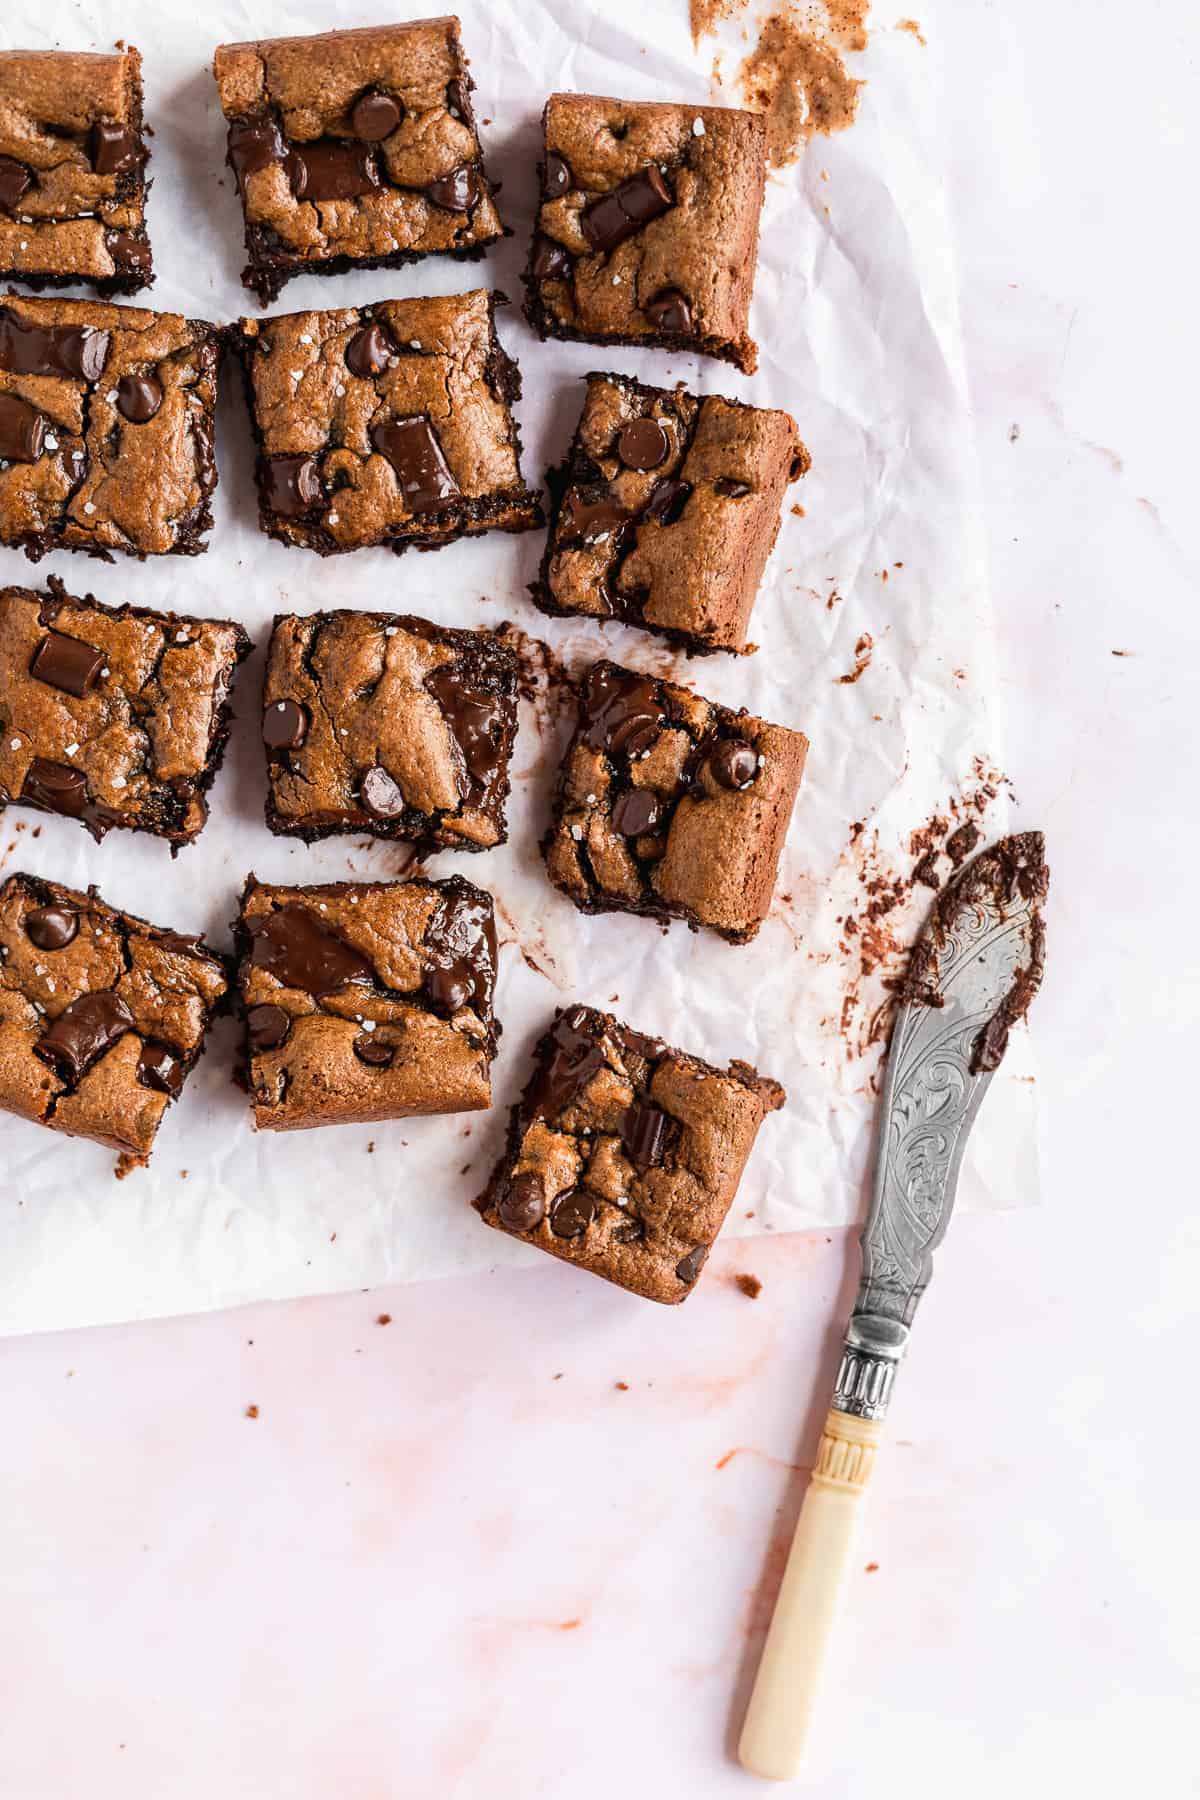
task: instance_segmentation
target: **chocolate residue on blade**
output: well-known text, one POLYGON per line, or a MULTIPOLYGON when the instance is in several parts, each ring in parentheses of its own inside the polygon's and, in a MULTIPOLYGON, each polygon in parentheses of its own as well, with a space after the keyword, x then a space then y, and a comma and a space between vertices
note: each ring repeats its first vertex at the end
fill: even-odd
POLYGON ((944 1002, 938 987, 937 959, 961 914, 982 907, 1002 918, 1017 901, 1030 905, 1029 962, 1016 970, 1011 987, 979 1034, 972 1052, 971 1074, 995 1072, 1004 1057, 1012 1027, 1024 1018, 1041 982, 1044 969, 1045 933, 1041 910, 1048 891, 1049 874, 1044 855, 1044 838, 1039 831, 1008 836, 983 852, 940 894, 925 932, 915 948, 899 998, 901 1002, 940 1007, 944 1002))
POLYGON ((848 74, 842 52, 864 50, 868 41, 864 22, 868 0, 824 0, 824 5, 784 5, 764 22, 757 44, 742 63, 737 77, 745 105, 766 115, 768 162, 777 169, 795 161, 814 133, 830 134, 854 123, 862 81, 848 74))

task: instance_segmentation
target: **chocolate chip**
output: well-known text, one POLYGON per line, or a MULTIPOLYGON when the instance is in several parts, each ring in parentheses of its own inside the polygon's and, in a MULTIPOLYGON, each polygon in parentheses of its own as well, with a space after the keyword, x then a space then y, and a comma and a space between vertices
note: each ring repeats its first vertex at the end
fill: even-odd
POLYGON ((377 323, 370 323, 357 332, 348 342, 344 359, 352 373, 359 378, 372 379, 384 372, 392 363, 396 354, 395 344, 382 326, 377 323))
POLYGON ((147 422, 155 416, 162 405, 164 394, 162 387, 156 377, 133 373, 127 373, 120 378, 117 389, 117 409, 125 419, 132 423, 139 424, 147 422))
POLYGON ((563 245, 543 234, 537 234, 534 239, 530 267, 533 278, 541 282, 569 277, 572 267, 572 257, 563 245))
POLYGON ((753 491, 750 483, 730 477, 719 477, 714 484, 714 489, 717 494, 731 498, 741 498, 753 491))
POLYGON ((44 418, 37 410, 14 394, 0 394, 0 461, 30 463, 37 461, 43 451, 46 427, 44 418))
POLYGON ((721 742, 711 754, 708 765, 715 781, 728 790, 741 791, 753 784, 758 774, 758 754, 750 744, 740 739, 728 739, 721 742))
POLYGON ((264 743, 270 751, 277 752, 298 749, 305 743, 310 724, 310 715, 303 705, 291 699, 283 699, 266 705, 263 716, 262 733, 264 743))
POLYGON ((388 137, 399 125, 404 115, 404 109, 394 97, 376 89, 369 89, 359 96, 351 111, 351 123, 357 138, 367 142, 378 142, 388 137))
POLYGON ((104 655, 81 639, 51 630, 40 643, 31 660, 29 673, 37 680, 79 698, 93 686, 104 664, 104 655))
POLYGON ((144 275, 150 272, 152 265, 152 254, 148 238, 129 232, 107 232, 106 245, 117 269, 123 273, 144 275))
POLYGON ((283 161, 285 153, 284 143, 277 121, 272 117, 236 120, 228 130, 228 159, 234 169, 240 186, 244 185, 245 177, 283 161))
POLYGON ((666 459, 670 449, 670 442, 666 431, 658 420, 648 417, 628 421, 617 435, 616 446, 619 459, 629 468, 640 471, 648 471, 657 467, 666 459))
POLYGON ((468 1002, 472 993, 472 984, 469 970, 453 965, 447 968, 440 967, 429 970, 425 983, 425 990, 431 1005, 435 1011, 448 1018, 462 1009, 468 1002))
POLYGON ((0 307, 0 368, 14 374, 80 379, 95 382, 102 373, 108 358, 111 336, 110 332, 87 326, 41 326, 24 323, 12 310, 0 307))
POLYGON ((481 197, 482 186, 477 169, 471 166, 463 166, 427 184, 424 190, 426 197, 441 209, 457 213, 468 213, 481 197))
POLYGON ((612 810, 612 821, 615 831, 628 838, 635 838, 653 829, 662 819, 665 809, 659 796, 644 788, 631 788, 619 796, 612 810))
POLYGON ((98 121, 93 128, 91 151, 92 166, 95 173, 104 176, 116 174, 136 166, 140 158, 140 148, 136 134, 123 125, 107 121, 98 121))
POLYGON ((12 212, 31 184, 33 179, 30 169, 20 161, 11 157, 0 155, 0 208, 12 212))
POLYGON ((657 164, 651 164, 623 182, 616 189, 590 204, 580 215, 580 228, 589 245, 596 251, 608 252, 632 235, 643 225, 667 211, 674 203, 674 197, 657 164))
POLYGON ((569 164, 561 155, 552 152, 547 154, 545 161, 543 189, 546 197, 552 199, 562 197, 572 186, 572 174, 569 164))
POLYGON ((710 1245, 697 1245, 680 1260, 675 1271, 678 1279, 689 1286, 696 1281, 707 1259, 710 1245))
POLYGON ((541 1223, 545 1215, 545 1199, 541 1177, 527 1172, 515 1177, 510 1181, 497 1206, 498 1217, 508 1229, 519 1232, 530 1232, 541 1223))
POLYGON ((421 416, 409 416, 376 425, 371 432, 372 443, 393 467, 405 503, 411 513, 418 514, 439 510, 460 494, 460 489, 446 462, 437 436, 428 418, 421 416))
POLYGON ((291 1020, 286 1011, 277 1005, 269 1004, 260 1004, 249 1009, 246 1015, 247 1036, 250 1050, 255 1053, 276 1048, 282 1045, 290 1034, 291 1020))
POLYGON ((584 1236, 595 1215, 596 1205, 594 1197, 581 1187, 559 1194, 552 1204, 550 1216, 550 1228, 554 1235, 564 1239, 575 1239, 584 1236))
POLYGON ((322 998, 349 983, 371 982, 374 972, 370 963, 351 945, 321 924, 308 906, 293 901, 276 910, 245 921, 252 938, 250 964, 268 971, 285 987, 296 988, 322 998))
POLYGON ((580 730, 589 748, 611 753, 638 754, 656 739, 666 719, 658 684, 648 678, 630 674, 608 665, 601 665, 592 671, 585 687, 580 730))
POLYGON ((111 990, 83 994, 73 1001, 49 1024, 32 1048, 41 1060, 56 1066, 63 1080, 77 1085, 90 1066, 134 1026, 133 1016, 124 1000, 111 990))
POLYGON ((41 951, 52 952, 64 948, 72 942, 78 931, 78 915, 74 910, 54 905, 47 905, 32 909, 25 915, 23 923, 27 935, 32 943, 41 951))
POLYGON ((361 142, 324 138, 289 148, 286 163, 289 179, 297 198, 302 200, 325 201, 350 199, 379 190, 381 184, 373 151, 361 142))
POLYGON ((577 490, 571 490, 565 496, 560 510, 558 524, 562 536, 588 543, 595 542, 613 534, 629 522, 630 514, 611 497, 603 496, 593 501, 586 500, 577 490))
POLYGON ((679 289, 669 288, 663 290, 649 301, 644 308, 647 318, 660 332, 683 335, 690 334, 693 329, 692 308, 685 295, 679 289))
POLYGON ((170 1047, 156 1040, 150 1039, 143 1042, 139 1053, 136 1074, 140 1084, 164 1093, 171 1098, 177 1097, 182 1088, 184 1075, 182 1060, 170 1047))
POLYGON ((644 508, 644 516, 663 526, 668 526, 678 521, 692 492, 691 483, 666 477, 655 485, 644 508))
POLYGON ((260 487, 266 507, 276 515, 287 518, 299 518, 308 513, 323 500, 323 489, 316 459, 310 455, 293 454, 260 458, 259 469, 260 487))
POLYGON ((386 769, 379 765, 373 765, 363 773, 360 783, 360 800, 365 811, 375 818, 384 821, 389 821, 398 817, 405 811, 406 803, 402 790, 386 769))
POLYGON ((381 1041, 375 1033, 362 1033, 353 1040, 352 1049, 357 1059, 369 1067, 382 1068, 389 1066, 395 1058, 395 1046, 385 1041, 381 1041))
POLYGON ((621 1126, 622 1142, 629 1159, 636 1169, 642 1172, 661 1164, 671 1125, 669 1115, 643 1100, 636 1100, 624 1113, 621 1126))

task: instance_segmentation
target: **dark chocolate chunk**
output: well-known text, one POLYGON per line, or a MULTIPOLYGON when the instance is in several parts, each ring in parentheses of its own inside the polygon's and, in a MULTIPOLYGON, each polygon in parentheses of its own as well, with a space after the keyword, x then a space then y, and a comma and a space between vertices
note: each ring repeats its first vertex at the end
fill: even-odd
POLYGON ((460 489, 446 462, 437 436, 428 418, 422 415, 400 418, 377 425, 371 431, 371 442, 394 468, 402 495, 410 512, 420 514, 441 509, 460 494, 460 489))
POLYGON ((501 1222, 510 1230, 522 1232, 532 1231, 541 1223, 545 1215, 545 1201, 542 1180, 534 1173, 524 1173, 513 1178, 508 1184, 498 1203, 497 1209, 501 1222))
POLYGON ((38 411, 16 395, 0 393, 0 461, 27 463, 35 462, 43 453, 45 435, 45 420, 38 411))
POLYGON ((92 382, 99 378, 107 361, 111 339, 110 332, 87 326, 42 326, 25 324, 10 309, 0 308, 0 368, 14 374, 81 379, 92 382))
POLYGON ((621 1042, 624 1049, 644 1059, 649 1063, 655 1063, 667 1054, 667 1046, 661 1039, 650 1037, 625 1026, 620 1033, 621 1042))
POLYGON ((241 187, 246 176, 264 170, 273 164, 284 161, 285 147, 278 124, 272 116, 240 119, 231 124, 228 135, 228 157, 241 187))
POLYGON ((379 142, 386 138, 397 128, 404 116, 404 108, 393 96, 377 89, 367 89, 356 101, 351 112, 351 124, 357 137, 366 142, 379 142))
POLYGON ((74 910, 55 905, 47 905, 29 910, 23 921, 26 933, 32 943, 42 951, 53 952, 66 947, 74 940, 78 930, 78 915, 74 910))
POLYGON ((531 260, 531 273, 537 281, 564 279, 571 273, 572 261, 570 253, 560 244, 544 234, 538 234, 534 241, 531 260))
POLYGON ((425 982, 425 990, 431 1006, 435 1012, 447 1017, 452 1016, 467 1004, 473 988, 469 971, 452 967, 430 969, 425 982))
POLYGON ((267 509, 285 518, 299 518, 309 512, 323 500, 323 489, 316 459, 309 455, 291 454, 260 458, 259 469, 260 486, 267 509))
POLYGON ((302 704, 290 699, 283 699, 267 705, 264 710, 262 729, 263 741, 269 750, 279 752, 300 748, 305 743, 310 724, 309 712, 302 704))
POLYGON ((471 1004, 480 1015, 489 1015, 497 965, 497 949, 492 908, 484 897, 468 892, 450 890, 440 893, 438 904, 425 930, 424 948, 428 966, 425 977, 425 992, 432 1010, 447 1017, 471 1004))
POLYGON ((624 837, 633 838, 653 830, 663 818, 665 809, 660 797, 646 788, 632 788, 619 795, 612 809, 612 822, 614 829, 624 837))
POLYGON ((685 481, 667 478, 657 483, 650 495, 644 510, 644 516, 663 526, 669 526, 679 519, 692 492, 692 485, 685 481))
POLYGON ((659 331, 672 334, 687 335, 693 331, 693 321, 690 303, 684 294, 677 289, 669 288, 663 290, 649 301, 644 308, 646 316, 659 331))
POLYGON ((619 187, 588 205, 580 215, 580 227, 587 242, 595 251, 608 252, 630 237, 645 224, 668 210, 674 203, 674 197, 657 164, 651 164, 621 183, 619 187))
POLYGON ((167 1094, 171 1098, 177 1097, 182 1088, 184 1076, 183 1063, 178 1054, 168 1046, 154 1039, 147 1039, 141 1046, 137 1066, 137 1079, 143 1085, 167 1094))
POLYGON ((393 363, 396 353, 395 343, 380 324, 373 322, 362 328, 350 340, 345 351, 345 360, 352 373, 359 378, 371 379, 384 372, 393 363))
POLYGON ((64 1081, 77 1085, 90 1066, 134 1026, 133 1016, 124 1000, 113 991, 100 991, 83 994, 69 1004, 46 1028, 33 1047, 34 1053, 42 1060, 55 1066, 64 1081))
POLYGON ((37 647, 30 664, 30 675, 43 683, 80 698, 94 685, 104 664, 104 654, 83 640, 55 631, 50 631, 37 647))
POLYGON ((753 491, 750 483, 730 477, 719 477, 714 484, 714 491, 721 496, 733 498, 741 498, 753 491))
POLYGON ((737 791, 745 790, 756 780, 758 772, 758 754, 750 744, 741 739, 728 739, 722 741, 711 754, 708 765, 715 781, 727 789, 737 791))
POLYGON ((454 663, 443 665, 428 677, 425 684, 436 700, 463 755, 470 784, 469 798, 480 800, 489 796, 499 775, 505 711, 502 696, 472 687, 454 663))
POLYGON ((0 208, 12 212, 31 184, 33 179, 30 169, 17 159, 0 154, 0 208))
POLYGON ((619 431, 616 442, 618 458, 629 468, 640 471, 649 471, 659 466, 669 454, 670 442, 667 432, 659 421, 649 416, 629 421, 619 431))
POLYGON ((552 199, 562 197, 572 186, 572 174, 568 162, 561 155, 552 152, 547 154, 545 161, 543 190, 546 197, 552 199))
POLYGON ((550 1031, 551 1055, 540 1069, 523 1102, 527 1115, 556 1119, 577 1099, 597 1072, 606 1064, 596 1040, 578 1028, 586 1016, 581 1008, 572 1008, 557 1020, 550 1031))
POLYGON ((99 121, 93 126, 91 152, 92 167, 97 175, 106 176, 123 172, 137 165, 142 153, 136 134, 123 125, 108 121, 99 121))
POLYGON ((451 116, 465 121, 468 117, 469 108, 466 88, 463 81, 456 77, 447 82, 445 93, 446 106, 451 116))
POLYGON ((586 1189, 575 1188, 558 1195, 552 1205, 549 1222, 551 1231, 560 1238, 573 1239, 584 1236, 595 1215, 596 1200, 586 1189))
POLYGON ((399 785, 387 770, 379 765, 374 765, 365 771, 360 780, 360 799, 364 810, 379 820, 386 821, 399 817, 404 811, 407 803, 399 785))
POLYGON ((630 515, 616 500, 605 495, 595 500, 586 500, 579 492, 572 490, 564 498, 559 517, 559 530, 565 536, 587 543, 595 542, 612 534, 629 522, 630 515))
POLYGON ((361 142, 324 138, 288 148, 287 167, 290 181, 298 199, 316 201, 346 200, 379 190, 381 184, 373 151, 361 142))
POLYGON ((84 818, 88 808, 88 792, 86 778, 81 770, 37 756, 30 764, 24 780, 21 799, 49 811, 80 819, 84 818))
POLYGON ((127 421, 137 424, 146 423, 156 415, 162 404, 164 396, 163 388, 156 377, 137 373, 127 373, 120 378, 117 389, 117 409, 127 421))
POLYGON ((711 1245, 697 1245, 680 1260, 676 1267, 677 1279, 690 1286, 696 1281, 707 1259, 711 1245))
POLYGON ((587 683, 582 723, 585 742, 593 749, 636 755, 655 740, 666 719, 658 684, 648 678, 615 672, 603 667, 587 683))
POLYGON ((388 1042, 380 1040, 375 1033, 364 1032, 355 1038, 352 1044, 352 1049, 357 1059, 369 1067, 382 1068, 389 1066, 394 1059, 396 1046, 388 1042))
POLYGON ((625 1111, 621 1126, 622 1143, 631 1163, 640 1172, 661 1164, 672 1121, 668 1115, 656 1107, 639 1099, 625 1111))
POLYGON ((468 164, 428 183, 423 192, 431 202, 444 210, 459 213, 468 213, 481 197, 482 186, 478 171, 468 164))
POLYGON ((246 1013, 246 1023, 249 1046, 253 1053, 277 1048, 285 1042, 291 1031, 291 1019, 285 1010, 278 1006, 268 1003, 254 1006, 246 1013))
POLYGON ((149 242, 144 234, 140 235, 130 232, 107 232, 106 243, 117 269, 123 273, 145 275, 150 272, 152 265, 152 254, 149 242))
POLYGON ((344 940, 324 927, 309 907, 292 901, 277 910, 248 920, 248 927, 252 935, 251 964, 272 973, 284 987, 296 988, 322 998, 349 983, 372 982, 375 971, 363 955, 344 940))

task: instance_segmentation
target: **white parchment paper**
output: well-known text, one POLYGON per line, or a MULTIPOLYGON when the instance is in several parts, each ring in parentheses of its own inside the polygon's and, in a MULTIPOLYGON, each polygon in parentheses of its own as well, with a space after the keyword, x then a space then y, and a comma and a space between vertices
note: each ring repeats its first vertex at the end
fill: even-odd
MULTIPOLYGON (((743 1233, 850 1223, 862 1208, 879 1048, 858 1054, 887 974, 930 899, 924 888, 885 918, 893 955, 872 971, 858 924, 873 891, 913 865, 910 834, 980 782, 1001 756, 988 595, 979 545, 955 288, 922 47, 885 5, 874 10, 859 121, 769 180, 752 325, 762 358, 753 379, 702 359, 536 342, 515 307, 500 317, 503 339, 523 370, 524 467, 531 482, 562 455, 581 405, 583 373, 605 366, 790 409, 814 457, 769 567, 751 627, 758 654, 685 661, 643 634, 543 618, 526 599, 542 535, 494 536, 429 555, 364 552, 327 562, 264 539, 256 529, 249 434, 231 370, 220 409, 216 525, 205 557, 108 566, 60 553, 37 568, 0 550, 0 581, 39 584, 53 571, 75 592, 242 620, 258 646, 234 693, 241 714, 201 841, 174 861, 158 842, 116 832, 97 848, 74 824, 12 809, 0 821, 2 865, 98 888, 110 902, 225 946, 244 874, 290 883, 395 873, 396 849, 351 838, 310 848, 270 837, 262 821, 264 776, 257 724, 262 655, 274 612, 340 606, 407 609, 462 627, 512 620, 574 666, 600 651, 808 733, 812 747, 771 917, 750 948, 618 916, 586 920, 546 883, 537 849, 562 732, 543 708, 523 707, 507 847, 479 857, 439 855, 431 872, 460 871, 495 892, 503 947, 497 1004, 504 1028, 491 1113, 285 1135, 257 1134, 230 1074, 236 1031, 226 1020, 163 1126, 150 1168, 116 1183, 110 1153, 4 1116, 0 1123, 0 1330, 13 1332, 175 1313, 252 1300, 434 1276, 537 1255, 483 1227, 469 1206, 498 1151, 532 1042, 556 1004, 586 999, 714 1061, 744 1057, 786 1084, 789 1106, 767 1122, 726 1230, 743 1233), (848 675, 868 635, 874 647, 858 681, 848 675)), ((490 164, 513 237, 479 266, 433 261, 417 269, 292 282, 275 311, 496 285, 516 300, 535 197, 540 106, 559 87, 640 98, 738 100, 709 88, 713 44, 692 48, 684 0, 464 3, 460 8, 490 164)), ((118 34, 143 50, 154 156, 149 218, 159 278, 147 302, 220 321, 256 310, 240 283, 241 227, 209 65, 217 41, 363 24, 379 15, 343 0, 193 7, 177 1, 8 0, 0 45, 107 48, 118 34)), ((1038 1176, 1027 1039, 1019 1039, 973 1136, 961 1203, 1000 1206, 1028 1201, 1038 1176)), ((1006 824, 1002 786, 983 814, 989 833, 1006 824)))

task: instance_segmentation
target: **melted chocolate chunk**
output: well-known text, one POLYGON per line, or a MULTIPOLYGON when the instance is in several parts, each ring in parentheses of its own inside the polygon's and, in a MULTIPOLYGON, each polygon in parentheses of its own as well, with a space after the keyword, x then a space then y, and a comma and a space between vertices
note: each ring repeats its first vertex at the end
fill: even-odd
POLYGON ((228 159, 234 170, 240 186, 244 186, 245 177, 285 160, 285 145, 278 125, 274 117, 244 118, 231 124, 228 135, 228 159))
POLYGON ((523 1103, 527 1116, 557 1119, 572 1105, 606 1061, 594 1038, 580 1028, 586 1016, 582 1008, 572 1008, 557 1019, 550 1032, 551 1055, 539 1070, 523 1103))
POLYGON ((110 990, 85 994, 72 1001, 44 1031, 33 1047, 34 1053, 43 1061, 56 1067, 61 1078, 76 1086, 90 1066, 134 1026, 133 1016, 124 1000, 110 990))
POLYGON ((552 199, 562 197, 572 186, 572 173, 568 162, 561 155, 552 152, 547 154, 544 167, 543 191, 546 197, 552 199))
POLYGON ((152 254, 148 239, 130 232, 107 232, 106 243, 117 269, 124 273, 148 274, 152 266, 152 254))
POLYGON ((31 909, 25 916, 23 923, 27 935, 36 948, 46 952, 53 952, 66 947, 73 941, 77 933, 79 922, 77 912, 54 904, 31 909))
POLYGON ((750 744, 741 739, 728 739, 721 742, 710 755, 708 765, 714 779, 718 784, 731 791, 741 791, 752 785, 758 774, 758 754, 750 744))
POLYGON ((255 1053, 280 1047, 287 1039, 291 1029, 291 1019, 285 1010, 273 1004, 260 1004, 249 1009, 246 1015, 247 1038, 251 1052, 255 1053))
POLYGON ((697 1245, 680 1260, 676 1267, 675 1273, 680 1281, 690 1286, 696 1281, 706 1261, 710 1249, 709 1245, 697 1245))
POLYGON ((647 678, 601 668, 587 682, 582 723, 584 740, 591 748, 611 753, 638 754, 652 743, 666 721, 666 712, 661 702, 658 684, 647 678))
POLYGON ((646 316, 660 332, 687 336, 693 329, 693 318, 690 304, 685 295, 677 289, 669 288, 662 291, 648 302, 644 309, 646 316))
POLYGON ((156 415, 162 404, 164 396, 163 388, 156 377, 143 374, 127 373, 118 381, 117 394, 117 409, 127 421, 137 424, 146 423, 156 415))
POLYGON ((585 1188, 575 1188, 558 1195, 552 1205, 549 1222, 551 1231, 560 1238, 575 1239, 584 1236, 595 1215, 597 1201, 585 1188))
POLYGON ((497 948, 492 907, 485 897, 461 890, 443 891, 425 932, 424 946, 427 963, 424 985, 425 993, 432 1010, 447 1018, 469 1005, 482 1017, 489 1017, 497 963, 497 948))
POLYGON ((308 513, 323 500, 323 489, 316 459, 310 455, 292 454, 261 458, 259 465, 260 486, 266 506, 277 515, 287 518, 299 518, 308 513))
POLYGON ((510 1181, 498 1203, 497 1210, 500 1220, 508 1229, 519 1232, 533 1231, 545 1217, 545 1201, 542 1180, 534 1173, 525 1173, 515 1177, 510 1181))
POLYGON ((447 109, 452 116, 464 121, 468 119, 469 107, 465 84, 458 78, 452 78, 446 86, 445 95, 447 109))
POLYGON ((736 498, 744 497, 752 491, 750 483, 730 477, 719 477, 714 484, 714 491, 723 497, 736 498))
POLYGON ((483 188, 477 169, 468 165, 457 169, 427 184, 424 190, 426 197, 435 205, 444 210, 457 213, 467 213, 479 200, 483 188))
POLYGON ((685 481, 667 478, 657 483, 650 495, 644 510, 644 517, 653 520, 663 526, 668 526, 678 521, 692 492, 692 485, 685 481))
POLYGON ((668 1114, 642 1100, 637 1100, 625 1111, 621 1126, 621 1139, 629 1160, 640 1173, 661 1164, 672 1122, 668 1114))
POLYGON ((651 164, 623 182, 614 190, 588 205, 580 215, 580 229, 593 250, 608 253, 647 223, 667 211, 674 203, 674 197, 657 164, 651 164))
POLYGON ((78 638, 51 630, 37 647, 30 664, 30 675, 43 683, 80 698, 94 685, 104 664, 104 654, 78 638))
POLYGON ((43 452, 46 427, 44 418, 38 411, 16 395, 0 394, 0 461, 26 463, 35 462, 43 452))
POLYGON ((571 273, 572 261, 570 253, 559 243, 543 234, 535 236, 531 260, 531 273, 538 282, 565 278, 571 273))
POLYGON ((262 733, 264 743, 270 751, 281 752, 300 748, 305 742, 310 724, 309 711, 301 704, 288 698, 268 704, 264 709, 262 733))
POLYGON ((137 136, 125 126, 110 121, 98 121, 93 128, 91 147, 92 166, 96 174, 106 176, 123 172, 136 166, 140 159, 141 151, 137 136))
POLYGON ((463 755, 470 784, 469 798, 477 801, 490 795, 500 772, 504 717, 502 696, 470 686, 455 664, 442 665, 427 678, 425 685, 435 698, 463 755))
POLYGON ((365 771, 360 780, 360 800, 365 812, 382 821, 389 821, 398 817, 404 812, 407 804, 402 789, 388 771, 380 765, 374 765, 365 771))
POLYGON ((22 322, 13 311, 0 307, 0 368, 14 374, 79 379, 94 383, 102 373, 108 358, 111 333, 88 326, 38 326, 22 322))
POLYGON ((393 467, 402 494, 410 512, 417 514, 440 510, 460 495, 460 489, 446 462, 437 436, 428 418, 420 415, 388 421, 372 428, 371 439, 375 447, 393 467))
POLYGON ((653 830, 661 821, 665 814, 665 807, 660 797, 646 788, 630 788, 618 797, 612 809, 612 823, 615 830, 624 837, 635 838, 653 830))
POLYGON ((625 466, 638 471, 649 471, 659 466, 669 454, 670 442, 667 432, 659 421, 649 416, 629 421, 619 431, 616 442, 617 455, 625 466))
POLYGON ((139 1053, 136 1074, 140 1084, 164 1093, 171 1098, 177 1097, 182 1088, 184 1076, 183 1064, 178 1054, 168 1046, 157 1040, 147 1039, 142 1045, 139 1053))
POLYGON ((345 360, 352 373, 361 379, 372 379, 383 373, 392 363, 396 355, 396 347, 388 333, 380 324, 372 322, 356 333, 347 344, 345 360))
POLYGON ((352 1050, 358 1060, 369 1067, 382 1068, 389 1066, 395 1058, 395 1046, 387 1041, 381 1041, 376 1034, 364 1032, 355 1038, 352 1044, 352 1050))
POLYGON ((83 820, 90 806, 86 779, 82 771, 39 756, 31 762, 26 774, 21 795, 22 800, 46 810, 83 820))
POLYGON ((607 496, 589 501, 573 489, 564 498, 559 516, 559 531, 566 537, 586 543, 597 542, 619 530, 630 521, 630 514, 613 499, 607 496))
POLYGON ((26 165, 12 157, 0 155, 0 209, 12 212, 32 183, 32 173, 26 165))
POLYGON ((290 147, 286 158, 289 178, 297 198, 301 200, 332 201, 350 199, 379 190, 381 183, 373 151, 360 142, 326 138, 290 147))
POLYGON ((365 957, 343 939, 325 928, 308 906, 292 901, 279 909, 246 921, 252 937, 251 964, 273 974, 284 987, 299 989, 321 998, 350 983, 368 983, 374 980, 374 970, 365 957))
POLYGON ((404 116, 404 108, 393 96, 377 89, 367 89, 356 101, 351 112, 351 124, 358 139, 370 143, 379 142, 388 137, 400 124, 404 116))

